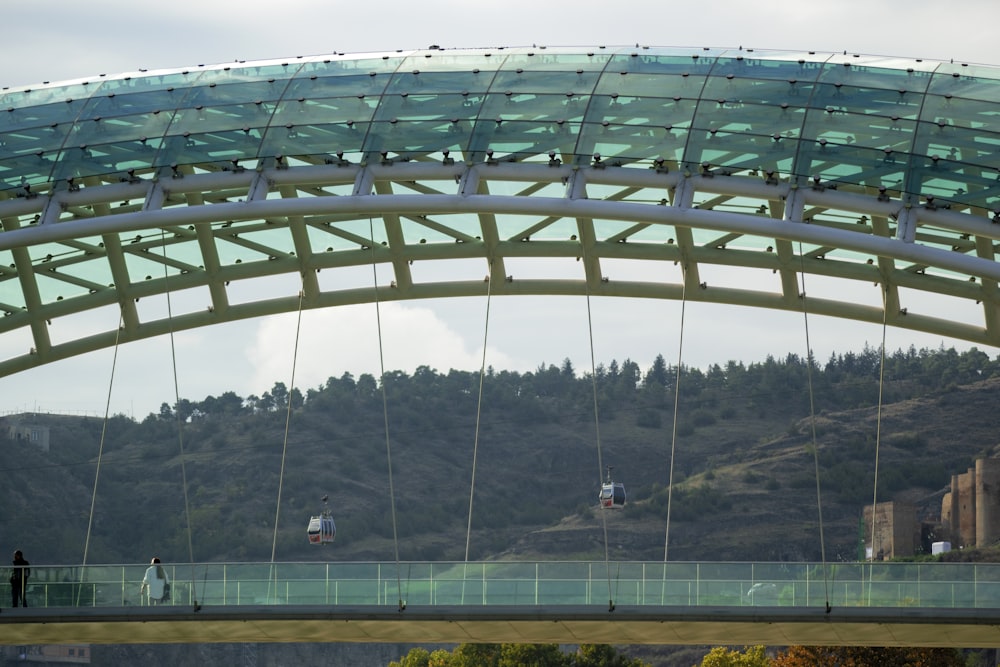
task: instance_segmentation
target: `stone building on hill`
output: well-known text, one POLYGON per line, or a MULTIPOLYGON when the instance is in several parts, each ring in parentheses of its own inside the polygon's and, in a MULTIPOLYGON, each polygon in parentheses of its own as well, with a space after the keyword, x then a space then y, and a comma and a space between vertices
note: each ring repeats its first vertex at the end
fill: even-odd
POLYGON ((4 418, 1 422, 5 428, 7 439, 22 444, 31 444, 46 452, 50 450, 50 428, 44 424, 33 413, 23 413, 4 418))
POLYGON ((912 556, 918 553, 934 553, 935 544, 946 545, 947 549, 990 546, 1000 540, 1000 459, 979 459, 964 473, 952 475, 950 488, 943 496, 939 521, 918 518, 916 507, 909 503, 894 501, 865 506, 863 516, 864 558, 878 560, 912 556))
POLYGON ((866 559, 883 560, 914 555, 922 546, 922 534, 921 525, 918 521, 916 507, 909 503, 891 501, 865 506, 863 515, 865 554, 866 559))
POLYGON ((965 473, 952 475, 950 491, 945 494, 942 501, 941 518, 943 532, 954 548, 991 545, 1000 539, 1000 459, 979 459, 965 473))

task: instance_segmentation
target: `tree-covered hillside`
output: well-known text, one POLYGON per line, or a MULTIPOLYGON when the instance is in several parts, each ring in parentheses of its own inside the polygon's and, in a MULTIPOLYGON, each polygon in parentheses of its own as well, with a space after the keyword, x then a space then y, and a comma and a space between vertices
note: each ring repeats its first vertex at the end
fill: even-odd
POLYGON ((660 358, 647 370, 628 360, 606 362, 592 376, 567 361, 525 373, 489 369, 481 383, 479 372, 419 370, 387 373, 383 383, 369 375, 332 377, 320 387, 291 390, 279 382, 265 395, 242 397, 231 392, 198 400, 184 399, 138 421, 119 415, 107 420, 49 415, 18 416, 51 428, 48 454, 20 441, 5 442, 0 529, 10 551, 20 547, 37 563, 60 563, 87 562, 145 562, 153 553, 168 561, 268 560, 274 548, 277 560, 393 560, 395 532, 401 560, 464 559, 467 529, 471 558, 601 558, 605 550, 595 496, 607 466, 628 487, 629 505, 607 517, 613 558, 630 560, 663 558, 669 501, 671 559, 776 560, 819 558, 817 461, 826 538, 837 558, 854 558, 861 507, 872 501, 876 450, 880 458, 879 500, 905 498, 933 510, 950 478, 995 446, 996 412, 987 408, 1000 392, 1000 362, 977 350, 906 350, 888 356, 881 389, 879 350, 867 349, 809 365, 800 357, 679 369, 660 358), (327 494, 339 528, 334 545, 308 546, 304 528, 327 494), (875 421, 880 392, 883 400, 881 429, 875 421))

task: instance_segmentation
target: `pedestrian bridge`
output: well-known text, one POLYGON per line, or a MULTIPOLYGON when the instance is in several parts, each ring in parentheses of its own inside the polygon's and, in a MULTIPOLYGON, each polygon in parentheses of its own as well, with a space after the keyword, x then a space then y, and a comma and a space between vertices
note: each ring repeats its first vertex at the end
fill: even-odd
MULTIPOLYGON (((0 140, 0 378, 87 353, 190 329, 283 313, 393 300, 539 295, 634 298, 744 306, 844 318, 1000 347, 1000 192, 996 118, 1000 70, 992 67, 829 54, 647 48, 545 49, 532 47, 321 56, 125 74, 4 91, 0 140)), ((1000 567, 974 564, 644 563, 292 563, 175 565, 171 603, 153 607, 138 604, 142 565, 33 567, 27 608, 0 612, 0 643, 273 642, 530 642, 648 644, 823 644, 981 647, 1000 644, 1000 567)))
POLYGON ((0 612, 0 644, 77 643, 329 642, 446 643, 485 642, 701 645, 712 644, 926 646, 989 647, 1000 643, 1000 564, 922 563, 519 562, 283 562, 279 563, 202 563, 166 567, 172 584, 171 601, 154 607, 143 604, 138 593, 145 566, 119 565, 32 567, 27 607, 0 612))

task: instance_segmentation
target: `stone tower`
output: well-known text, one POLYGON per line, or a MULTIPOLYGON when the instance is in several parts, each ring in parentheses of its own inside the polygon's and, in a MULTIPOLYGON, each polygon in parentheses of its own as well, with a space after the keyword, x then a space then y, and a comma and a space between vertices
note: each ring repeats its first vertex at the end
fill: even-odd
POLYGON ((881 558, 886 560, 896 557, 913 556, 920 544, 920 527, 917 521, 916 507, 908 503, 890 501, 866 506, 864 510, 864 534, 866 553, 877 560, 881 552, 881 558))

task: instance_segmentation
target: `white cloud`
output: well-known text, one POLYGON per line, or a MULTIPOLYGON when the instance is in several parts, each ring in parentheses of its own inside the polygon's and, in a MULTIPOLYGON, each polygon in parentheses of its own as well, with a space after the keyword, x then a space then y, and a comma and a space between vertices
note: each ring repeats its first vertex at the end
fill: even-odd
MULTIPOLYGON (((250 380, 254 393, 261 394, 279 381, 289 386, 294 370, 294 385, 303 390, 320 386, 330 377, 340 377, 345 371, 357 377, 365 372, 378 377, 383 363, 386 371, 400 370, 410 374, 422 365, 446 374, 451 369, 478 371, 482 364, 482 345, 466 340, 430 308, 396 303, 383 303, 378 306, 378 318, 375 304, 303 312, 301 327, 297 326, 298 314, 291 313, 262 320, 246 350, 246 359, 254 370, 250 380), (296 355, 296 332, 298 328, 298 350, 296 355)), ((510 360, 506 355, 488 346, 487 363, 505 369, 510 360)))

